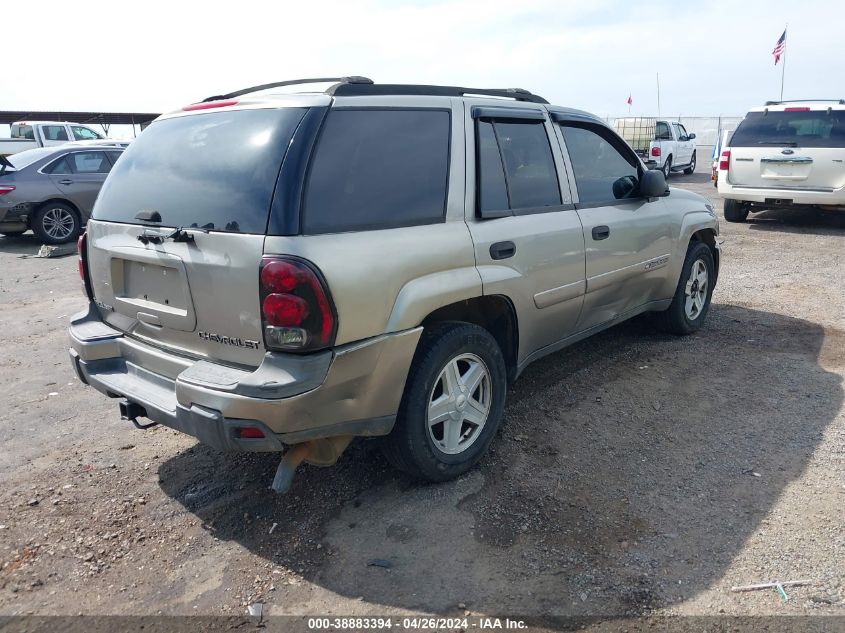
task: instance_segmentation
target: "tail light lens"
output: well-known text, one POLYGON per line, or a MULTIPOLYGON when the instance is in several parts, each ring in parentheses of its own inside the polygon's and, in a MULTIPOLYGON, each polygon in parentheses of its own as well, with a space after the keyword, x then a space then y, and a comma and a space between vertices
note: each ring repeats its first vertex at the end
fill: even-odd
POLYGON ((16 188, 15 186, 9 185, 0 185, 0 195, 4 195, 9 193, 15 190, 16 188))
POLYGON ((661 148, 657 146, 651 148, 651 155, 654 157, 660 157, 661 155, 661 148))
POLYGON ((337 324, 337 320, 327 285, 315 267, 304 260, 292 257, 267 257, 262 260, 260 271, 260 290, 264 339, 266 349, 292 351, 312 351, 330 346, 334 340, 337 324))
POLYGON ((88 276, 87 263, 87 235, 84 231, 79 237, 77 241, 78 263, 78 270, 82 285, 83 293, 89 300, 93 300, 93 296, 90 283, 88 276))
POLYGON ((719 170, 727 172, 729 170, 730 160, 731 153, 730 150, 722 151, 719 163, 719 170))

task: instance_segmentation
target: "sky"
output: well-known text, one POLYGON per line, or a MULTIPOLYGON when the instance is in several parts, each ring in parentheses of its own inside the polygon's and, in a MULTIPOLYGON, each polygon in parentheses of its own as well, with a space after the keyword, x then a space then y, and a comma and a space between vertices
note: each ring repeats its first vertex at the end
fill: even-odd
POLYGON ((584 109, 604 117, 628 114, 627 96, 632 97, 631 115, 657 115, 657 74, 660 81, 660 108, 662 116, 737 115, 780 94, 781 65, 775 66, 771 52, 788 22, 784 98, 845 98, 845 57, 841 49, 841 28, 845 18, 843 0, 689 0, 685 2, 657 0, 519 0, 389 0, 285 2, 190 2, 147 0, 142 2, 58 1, 40 2, 38 14, 50 18, 16 22, 16 28, 4 28, 4 77, 0 91, 0 110, 77 110, 159 112, 171 110, 212 95, 272 81, 301 77, 363 75, 384 83, 426 83, 483 87, 524 87, 556 104, 584 109))

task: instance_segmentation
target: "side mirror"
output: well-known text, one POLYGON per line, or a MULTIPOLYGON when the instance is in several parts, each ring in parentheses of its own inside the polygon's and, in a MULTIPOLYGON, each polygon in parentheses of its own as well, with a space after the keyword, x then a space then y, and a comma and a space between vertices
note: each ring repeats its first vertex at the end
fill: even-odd
POLYGON ((696 138, 696 134, 694 133, 690 133, 688 137, 688 140, 693 140, 696 138))
POLYGON ((659 197, 666 195, 667 186, 665 177, 662 171, 658 170, 647 170, 642 172, 639 187, 639 192, 641 196, 649 199, 659 197))

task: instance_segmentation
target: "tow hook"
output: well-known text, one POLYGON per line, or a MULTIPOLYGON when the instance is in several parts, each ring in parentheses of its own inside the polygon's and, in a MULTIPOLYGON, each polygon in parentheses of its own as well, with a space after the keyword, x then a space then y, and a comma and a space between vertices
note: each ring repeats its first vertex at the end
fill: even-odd
POLYGON ((146 417, 147 413, 144 407, 138 404, 123 398, 119 403, 120 414, 122 419, 131 421, 136 428, 143 430, 148 429, 158 424, 157 422, 153 422, 143 425, 137 421, 137 417, 146 417))
POLYGON ((312 465, 323 467, 334 465, 351 441, 353 436, 337 436, 333 437, 314 440, 290 446, 284 454, 275 474, 271 487, 276 493, 283 494, 290 490, 297 467, 304 461, 312 465))

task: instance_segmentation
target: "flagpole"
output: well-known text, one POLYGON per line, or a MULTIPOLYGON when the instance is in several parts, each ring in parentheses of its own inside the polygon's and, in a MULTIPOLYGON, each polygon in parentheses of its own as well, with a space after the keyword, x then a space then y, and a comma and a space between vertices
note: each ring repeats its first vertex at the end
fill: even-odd
MULTIPOLYGON (((786 58, 786 50, 785 46, 786 42, 786 37, 784 40, 783 56, 782 73, 781 87, 780 96, 780 100, 783 101, 784 78, 785 74, 786 58)), ((788 27, 788 22, 783 33, 786 35, 788 27)))
POLYGON ((660 94, 659 75, 659 71, 656 75, 657 83, 657 101, 658 119, 660 116, 660 94))

